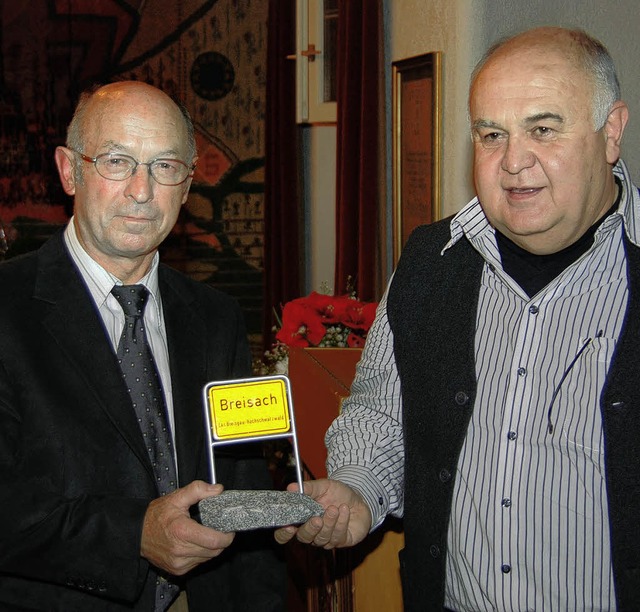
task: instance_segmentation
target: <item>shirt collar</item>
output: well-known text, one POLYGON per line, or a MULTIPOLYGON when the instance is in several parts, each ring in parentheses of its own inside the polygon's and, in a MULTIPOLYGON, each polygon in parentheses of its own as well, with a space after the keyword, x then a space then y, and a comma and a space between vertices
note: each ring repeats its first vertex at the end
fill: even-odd
MULTIPOLYGON (((619 160, 612 170, 620 180, 622 192, 618 209, 596 230, 596 237, 610 230, 613 224, 617 224, 618 218, 622 217, 626 234, 630 241, 637 246, 640 246, 640 193, 637 187, 633 184, 626 165, 623 161, 619 160)), ((479 250, 480 243, 484 242, 490 235, 492 241, 494 241, 494 230, 490 225, 483 211, 479 201, 476 196, 458 213, 452 219, 450 224, 451 238, 442 250, 441 255, 459 241, 463 235, 479 250)))
MULTIPOLYGON (((123 284, 119 279, 105 269, 93 259, 89 255, 82 246, 79 240, 75 228, 73 216, 67 226, 64 233, 65 242, 70 254, 98 308, 102 307, 110 296, 113 286, 123 284)), ((159 316, 161 312, 158 278, 159 254, 156 252, 149 271, 138 283, 144 285, 148 290, 159 316)))
MULTIPOLYGON (((640 191, 633 183, 626 165, 621 159, 614 168, 614 172, 620 180, 622 189, 622 193, 618 210, 612 216, 622 216, 624 226, 627 237, 635 246, 640 246, 640 191)), ((600 231, 605 230, 602 227, 600 231)))

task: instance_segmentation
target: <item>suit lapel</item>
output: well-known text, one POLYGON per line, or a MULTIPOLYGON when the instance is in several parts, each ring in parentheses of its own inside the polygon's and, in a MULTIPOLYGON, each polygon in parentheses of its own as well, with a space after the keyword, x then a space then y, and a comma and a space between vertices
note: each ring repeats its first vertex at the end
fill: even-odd
POLYGON ((181 483, 189 482, 195 478, 200 464, 204 433, 204 419, 202 393, 203 381, 206 381, 206 330, 203 320, 197 311, 195 299, 186 285, 181 286, 179 291, 162 272, 161 266, 160 285, 169 354, 174 413, 176 448, 178 460, 179 479, 181 483))
MULTIPOLYGON (((87 394, 87 401, 102 408, 147 470, 152 476, 152 469, 126 388, 122 381, 116 358, 93 301, 80 275, 69 256, 60 233, 44 245, 40 251, 34 297, 44 303, 43 325, 68 359, 64 375, 78 377, 84 384, 87 394)), ((195 478, 201 465, 204 433, 202 388, 207 379, 206 328, 197 308, 197 303, 187 284, 176 287, 162 271, 160 277, 160 288, 167 335, 174 411, 176 446, 180 482, 189 482, 195 478)))
POLYGON ((43 317, 43 325, 68 359, 68 364, 65 368, 65 375, 77 377, 83 381, 87 392, 87 402, 101 407, 140 460, 152 475, 151 467, 126 387, 123 383, 116 359, 99 315, 88 291, 67 252, 60 233, 43 246, 40 252, 34 298, 49 304, 43 317))

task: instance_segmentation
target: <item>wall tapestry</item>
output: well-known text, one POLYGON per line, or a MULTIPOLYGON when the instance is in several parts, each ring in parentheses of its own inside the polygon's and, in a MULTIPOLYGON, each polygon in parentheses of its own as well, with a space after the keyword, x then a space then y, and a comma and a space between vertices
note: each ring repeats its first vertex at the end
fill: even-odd
POLYGON ((24 0, 0 2, 0 248, 7 258, 36 248, 71 217, 73 204, 60 187, 53 159, 54 147, 65 142, 66 128, 80 92, 91 84, 132 79, 154 84, 184 102, 195 122, 199 159, 190 195, 175 228, 162 247, 162 260, 190 275, 236 296, 244 310, 253 347, 261 347, 262 301, 265 86, 268 0, 24 0))

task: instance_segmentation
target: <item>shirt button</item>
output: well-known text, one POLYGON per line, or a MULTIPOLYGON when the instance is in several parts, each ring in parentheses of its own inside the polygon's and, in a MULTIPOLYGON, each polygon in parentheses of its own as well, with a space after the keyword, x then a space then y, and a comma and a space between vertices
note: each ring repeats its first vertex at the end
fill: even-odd
POLYGON ((539 310, 539 309, 537 306, 533 305, 529 307, 529 313, 533 315, 534 315, 538 314, 539 310))
POLYGON ((503 498, 501 502, 501 505, 506 508, 512 507, 511 506, 511 500, 508 498, 503 498))
POLYGON ((451 480, 451 474, 449 470, 445 469, 441 469, 439 473, 439 478, 441 482, 445 483, 451 480))
POLYGON ((501 567, 501 569, 502 573, 506 574, 510 573, 511 569, 511 566, 507 564, 503 564, 501 567))
POLYGON ((429 549, 430 555, 434 558, 436 558, 440 556, 440 548, 436 545, 431 545, 429 549))
POLYGON ((522 367, 519 367, 517 371, 518 376, 522 377, 526 375, 526 368, 522 367))
POLYGON ((517 433, 514 431, 509 431, 507 435, 508 440, 512 441, 516 439, 517 437, 517 433))

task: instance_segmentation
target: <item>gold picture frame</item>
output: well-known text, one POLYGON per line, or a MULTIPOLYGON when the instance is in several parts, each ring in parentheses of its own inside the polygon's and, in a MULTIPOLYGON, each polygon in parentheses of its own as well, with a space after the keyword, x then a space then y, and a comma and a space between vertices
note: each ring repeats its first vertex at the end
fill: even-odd
POLYGON ((440 178, 442 103, 442 52, 432 52, 426 54, 392 62, 392 100, 393 194, 393 246, 394 264, 398 261, 402 249, 411 231, 419 225, 432 222, 440 218, 441 210, 440 178))

